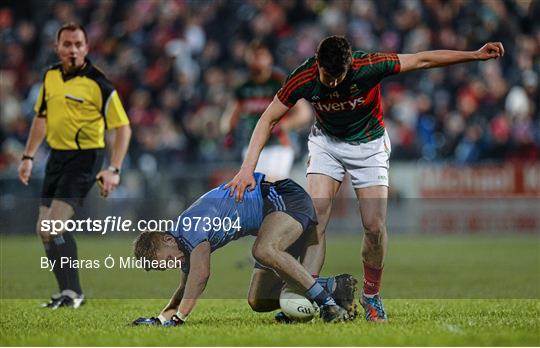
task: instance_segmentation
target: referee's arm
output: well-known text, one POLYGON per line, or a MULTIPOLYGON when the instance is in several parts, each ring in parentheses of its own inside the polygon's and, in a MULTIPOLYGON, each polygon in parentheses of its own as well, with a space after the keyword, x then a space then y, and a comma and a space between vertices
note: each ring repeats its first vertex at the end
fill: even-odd
POLYGON ((111 157, 111 165, 117 168, 121 168, 121 166, 128 149, 131 136, 132 133, 129 125, 125 125, 118 128, 112 130, 115 134, 115 140, 113 146, 111 157))
POLYGON ((104 114, 106 121, 106 128, 111 131, 114 139, 113 141, 110 166, 109 168, 98 173, 96 178, 100 184, 101 195, 106 198, 116 187, 120 182, 120 170, 130 142, 131 134, 131 130, 128 118, 117 92, 110 86, 110 92, 105 103, 104 114))
POLYGON ((97 174, 96 179, 101 183, 100 187, 102 196, 107 197, 109 193, 113 191, 120 182, 119 170, 121 167, 128 148, 131 136, 131 127, 127 124, 111 130, 114 134, 114 142, 112 147, 111 162, 111 167, 119 171, 111 171, 110 169, 102 170, 97 174))
POLYGON ((27 186, 31 175, 33 164, 33 158, 39 147, 45 138, 47 130, 46 121, 45 117, 40 117, 39 113, 33 120, 23 156, 23 158, 19 166, 18 171, 19 178, 22 183, 27 186))

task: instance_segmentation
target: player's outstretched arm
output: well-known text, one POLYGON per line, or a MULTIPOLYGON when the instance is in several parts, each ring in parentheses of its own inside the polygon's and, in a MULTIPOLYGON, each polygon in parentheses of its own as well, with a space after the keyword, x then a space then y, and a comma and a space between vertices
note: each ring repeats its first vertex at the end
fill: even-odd
POLYGON ((175 291, 166 307, 162 311, 158 317, 141 317, 133 321, 132 324, 138 326, 153 326, 157 325, 170 326, 176 326, 184 323, 177 315, 178 307, 183 296, 184 291, 187 277, 187 273, 181 272, 180 283, 178 287, 175 291))
MULTIPOLYGON (((24 155, 33 158, 39 147, 45 138, 47 130, 46 129, 46 118, 37 116, 33 119, 32 123, 29 136, 26 145, 24 155)), ((28 182, 30 178, 33 164, 31 159, 26 159, 21 161, 18 170, 19 179, 24 185, 28 185, 28 182)))
POLYGON ((178 308, 178 317, 183 320, 190 314, 196 304, 197 300, 201 295, 205 288, 210 275, 210 244, 208 241, 204 241, 194 248, 190 255, 190 270, 187 276, 186 284, 181 302, 178 308))
POLYGON ((245 188, 254 189, 256 183, 253 177, 253 173, 256 167, 260 153, 267 142, 271 134, 273 128, 286 113, 290 109, 285 105, 275 96, 273 100, 264 112, 259 120, 251 137, 245 159, 238 173, 224 188, 230 188, 231 197, 236 193, 236 200, 240 201, 243 199, 245 188))
POLYGON ((501 42, 489 42, 477 51, 464 51, 442 50, 427 51, 410 54, 397 54, 400 61, 400 72, 404 72, 422 69, 426 69, 456 64, 473 61, 482 60, 496 59, 504 55, 504 48, 501 42))

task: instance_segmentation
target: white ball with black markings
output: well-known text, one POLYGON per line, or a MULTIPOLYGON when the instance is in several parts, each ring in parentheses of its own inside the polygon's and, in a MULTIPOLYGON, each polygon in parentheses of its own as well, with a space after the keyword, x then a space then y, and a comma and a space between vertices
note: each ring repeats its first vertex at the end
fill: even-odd
POLYGON ((299 321, 304 322, 309 321, 315 317, 319 312, 319 307, 304 296, 295 291, 294 291, 289 288, 285 287, 281 292, 279 301, 281 309, 286 316, 295 321, 299 321))

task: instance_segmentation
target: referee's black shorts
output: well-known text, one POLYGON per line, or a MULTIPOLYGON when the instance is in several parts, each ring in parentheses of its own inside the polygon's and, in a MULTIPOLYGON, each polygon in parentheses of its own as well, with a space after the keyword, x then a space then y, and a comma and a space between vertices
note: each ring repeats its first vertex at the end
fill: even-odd
POLYGON ((104 149, 90 149, 88 150, 51 150, 46 168, 41 197, 41 205, 49 207, 53 199, 61 200, 71 205, 74 209, 82 205, 84 199, 96 181, 96 176, 103 164, 104 154, 104 149))

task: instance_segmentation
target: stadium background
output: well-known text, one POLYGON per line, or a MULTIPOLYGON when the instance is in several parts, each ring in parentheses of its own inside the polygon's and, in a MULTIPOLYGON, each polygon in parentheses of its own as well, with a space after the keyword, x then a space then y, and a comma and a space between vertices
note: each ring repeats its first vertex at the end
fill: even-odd
MULTIPOLYGON (((89 58, 107 74, 119 91, 134 131, 120 186, 108 200, 101 199, 95 189, 80 217, 118 215, 135 219, 173 218, 204 191, 232 177, 240 165, 240 147, 224 148, 224 135, 219 132, 219 121, 234 89, 248 74, 243 57, 247 45, 254 38, 264 39, 271 47, 277 67, 287 72, 313 53, 320 39, 330 34, 347 35, 354 47, 370 51, 411 52, 433 49, 474 50, 488 41, 502 41, 506 52, 504 59, 404 74, 382 82, 386 126, 392 141, 391 173, 392 197, 389 207, 389 230, 411 254, 417 240, 425 241, 447 259, 435 268, 455 266, 445 233, 460 235, 456 250, 462 245, 477 246, 495 245, 499 251, 486 256, 488 260, 512 263, 529 271, 517 277, 539 277, 540 193, 540 41, 539 2, 523 1, 295 1, 97 1, 83 0, 71 1, 5 1, 0 8, 1 117, 0 122, 0 232, 3 236, 3 272, 10 255, 17 254, 24 243, 32 239, 40 189, 48 149, 43 145, 36 157, 30 188, 19 184, 16 172, 34 113, 32 109, 45 67, 57 61, 53 48, 56 31, 62 22, 79 21, 87 28, 90 45, 89 58), (523 256, 506 250, 518 250, 525 247, 523 256), (26 235, 20 245, 15 235, 26 235)), ((344 185, 329 228, 329 239, 356 238, 351 247, 357 258, 361 226, 352 190, 344 185)), ((492 296, 539 297, 540 287, 521 278, 523 287, 511 296, 509 285, 487 295, 482 287, 478 293, 437 292, 432 278, 414 296, 492 296)), ((296 156, 292 177, 305 185, 307 127, 294 133, 296 156)), ((3 282, 4 296, 20 296, 24 292, 14 283, 3 282)), ((250 259, 247 245, 235 263, 241 266, 250 259)), ((37 277, 48 277, 33 264, 29 264, 37 277)), ((129 243, 124 239, 117 248, 129 253, 129 243)), ((91 240, 89 250, 99 250, 99 239, 91 240)), ((494 284, 504 279, 504 273, 492 276, 494 284)), ((406 296, 408 292, 398 289, 391 296, 406 296)), ((39 243, 35 240, 35 257, 40 257, 39 243)), ((36 289, 22 297, 39 296, 36 289)), ((351 273, 359 268, 351 264, 351 273)))
MULTIPOLYGON (((360 345, 539 345, 540 281, 540 129, 540 1, 499 1, 362 1, 283 0, 279 1, 161 1, 155 0, 91 1, 5 0, 0 6, 0 344, 5 345, 106 345, 360 345), (225 148, 218 122, 235 87, 247 74, 242 55, 252 38, 264 38, 270 45, 277 67, 287 72, 313 53, 319 40, 329 34, 347 35, 354 47, 370 51, 407 52, 441 48, 474 50, 487 41, 501 41, 507 50, 504 59, 412 73, 390 78, 382 83, 386 125, 392 141, 391 178, 392 191, 388 214, 390 236, 382 292, 391 322, 386 327, 372 326, 358 320, 336 328, 314 324, 279 327, 272 325, 273 314, 252 313, 245 300, 252 262, 249 250, 251 240, 240 240, 213 255, 212 274, 205 297, 216 301, 202 301, 186 327, 179 330, 134 330, 125 324, 140 315, 155 315, 177 283, 177 273, 118 269, 82 269, 81 276, 88 302, 84 310, 45 312, 36 306, 56 289, 52 275, 38 265, 44 250, 33 232, 47 152, 46 145, 37 153, 30 188, 19 184, 16 172, 33 115, 32 108, 45 67, 56 61, 53 47, 55 32, 61 23, 74 20, 86 25, 90 42, 90 58, 114 81, 135 130, 118 190, 105 201, 94 190, 79 217, 117 215, 133 219, 172 218, 208 188, 231 177, 239 167, 239 147, 225 148)), ((328 253, 322 274, 351 273, 361 279, 360 250, 361 225, 352 192, 343 187, 328 230, 328 253)), ((80 258, 95 259, 130 255, 132 236, 77 234, 80 258)), ((296 163, 291 177, 304 184, 307 128, 295 133, 296 163)))
MULTIPOLYGON (((536 162, 539 158, 539 39, 540 31, 538 2, 522 1, 376 1, 136 1, 100 1, 80 0, 72 2, 50 1, 6 1, 0 11, 2 87, 2 106, 0 171, 10 173, 17 166, 33 115, 32 109, 45 68, 56 61, 53 45, 56 31, 61 23, 77 20, 87 27, 90 45, 90 59, 104 71, 115 84, 124 102, 135 131, 126 168, 143 171, 161 170, 180 171, 186 163, 209 164, 237 160, 237 152, 223 152, 223 137, 219 132, 219 119, 234 88, 247 74, 243 58, 246 45, 254 38, 264 39, 270 46, 277 66, 287 72, 313 54, 318 42, 329 34, 347 35, 355 48, 371 51, 410 52, 441 48, 463 50, 477 49, 487 41, 502 41, 507 55, 500 60, 406 74, 386 80, 383 89, 385 120, 393 145, 392 161, 441 161, 462 164, 519 160, 536 162)), ((298 143, 298 160, 306 153, 303 132, 298 143)))

